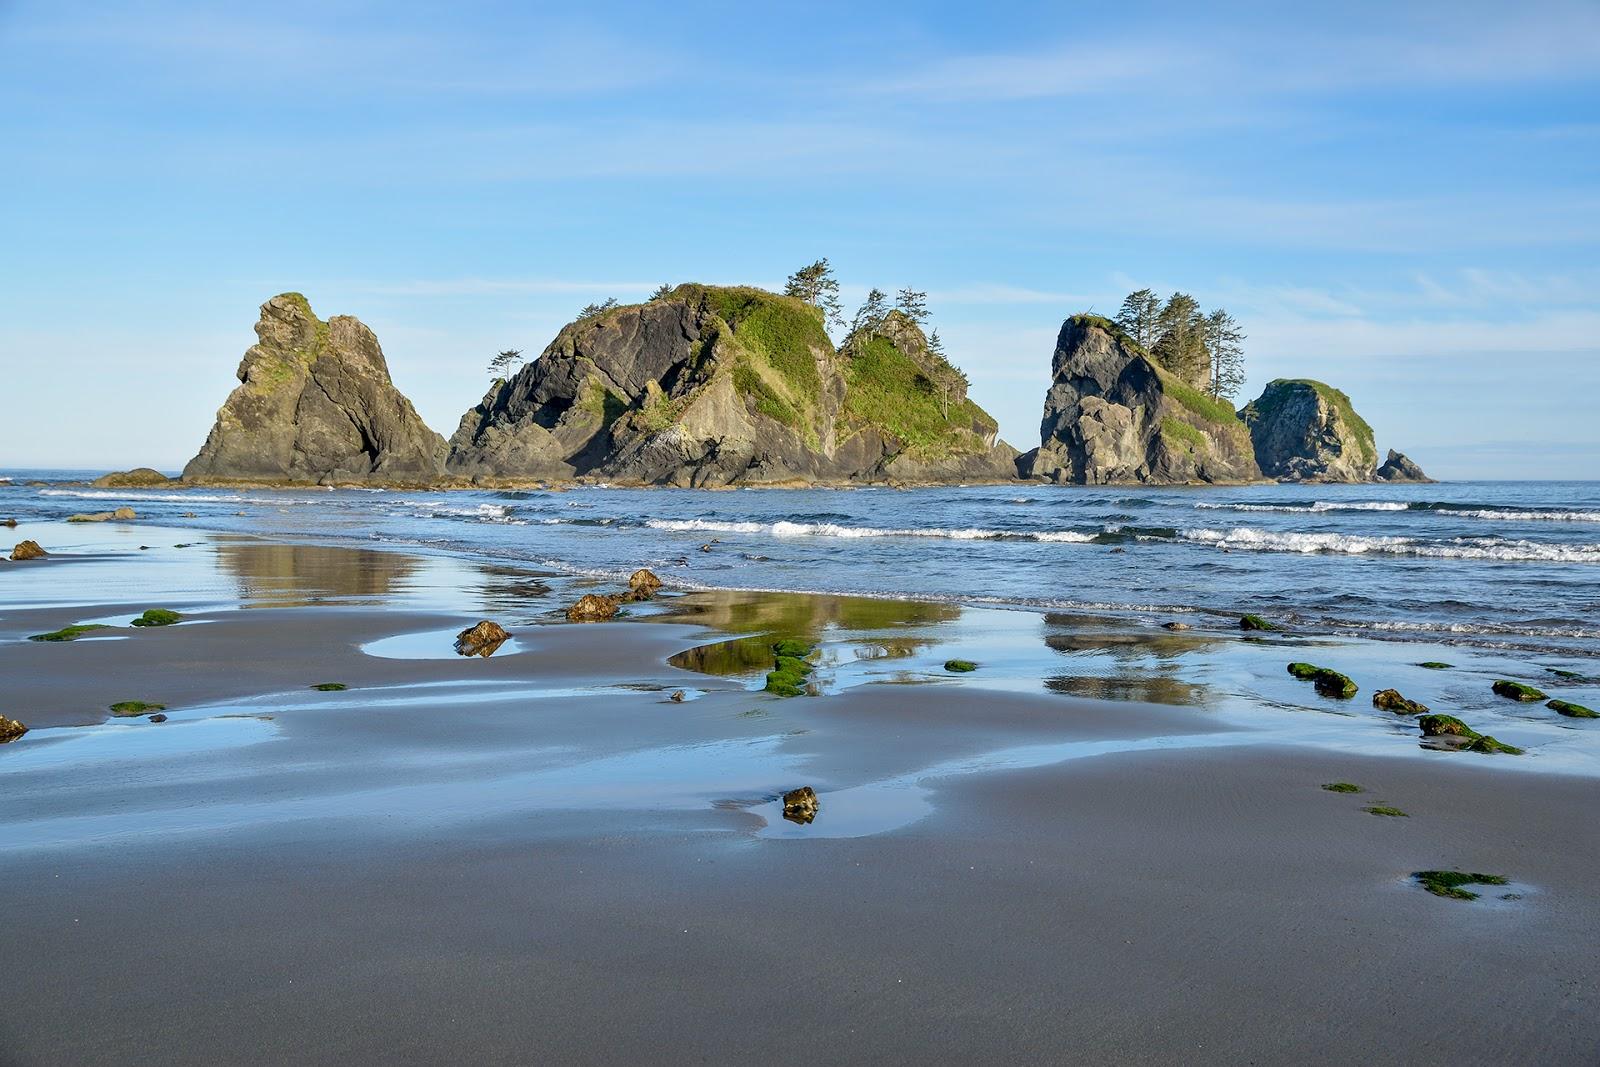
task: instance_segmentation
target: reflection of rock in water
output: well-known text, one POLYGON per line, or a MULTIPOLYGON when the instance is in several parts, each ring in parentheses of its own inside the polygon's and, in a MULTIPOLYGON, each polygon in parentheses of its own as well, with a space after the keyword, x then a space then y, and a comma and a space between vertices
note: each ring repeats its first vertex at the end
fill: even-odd
POLYGON ((222 569, 237 580, 240 598, 248 606, 294 606, 345 599, 385 599, 416 574, 417 562, 401 555, 369 549, 290 544, 261 543, 220 539, 215 542, 217 559, 222 569))
POLYGON ((822 629, 830 625, 846 630, 875 630, 952 621, 962 614, 959 606, 941 603, 882 600, 845 596, 717 590, 691 593, 675 601, 673 612, 660 617, 665 621, 695 623, 728 631, 765 631, 776 635, 815 639, 822 629))
POLYGON ((783 797, 783 816, 786 820, 799 824, 810 824, 815 818, 819 809, 818 799, 812 787, 806 786, 785 793, 783 797))
POLYGON ((479 599, 485 611, 527 614, 528 602, 545 598, 551 594, 551 589, 544 579, 550 575, 524 571, 502 566, 487 565, 477 568, 484 578, 477 587, 479 599))
POLYGON ((460 656, 489 658, 512 636, 494 621, 485 620, 460 632, 455 639, 455 650, 460 656))
POLYGON ((1115 701, 1134 701, 1171 705, 1197 705, 1203 703, 1207 695, 1206 687, 1151 673, 1147 675, 1091 676, 1055 676, 1045 680, 1046 687, 1052 691, 1072 696, 1115 701))
MULTIPOLYGON (((1101 653, 1123 660, 1151 658, 1170 659, 1201 651, 1220 643, 1220 639, 1214 636, 1193 633, 1153 632, 1142 630, 1114 632, 1099 629, 1088 631, 1046 634, 1045 644, 1054 651, 1065 654, 1101 653)), ((1047 616, 1048 623, 1053 617, 1047 616)))

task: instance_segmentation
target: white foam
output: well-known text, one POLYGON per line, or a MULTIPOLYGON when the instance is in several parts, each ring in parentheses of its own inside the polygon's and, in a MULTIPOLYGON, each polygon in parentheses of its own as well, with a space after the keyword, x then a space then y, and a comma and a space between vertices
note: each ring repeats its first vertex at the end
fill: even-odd
POLYGON ((1302 553, 1383 554, 1419 557, 1508 561, 1600 563, 1600 544, 1551 544, 1518 539, 1480 538, 1457 538, 1440 541, 1394 536, 1368 536, 1331 533, 1277 532, 1247 527, 1237 527, 1226 531, 1204 528, 1191 528, 1178 531, 1181 540, 1235 550, 1302 553))

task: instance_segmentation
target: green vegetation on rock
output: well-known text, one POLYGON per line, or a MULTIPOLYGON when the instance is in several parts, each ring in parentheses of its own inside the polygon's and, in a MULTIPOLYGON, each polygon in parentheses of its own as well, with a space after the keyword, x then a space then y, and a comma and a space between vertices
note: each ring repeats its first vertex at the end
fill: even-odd
POLYGON ((147 609, 139 617, 132 620, 131 625, 137 627, 158 627, 172 625, 181 620, 181 614, 167 609, 147 609))
POLYGON ((331 683, 318 683, 309 687, 314 690, 327 692, 347 690, 348 686, 342 683, 331 683))
POLYGON ((1301 680, 1313 680, 1323 668, 1304 662, 1290 662, 1287 667, 1288 673, 1301 680))
POLYGON ((1439 896, 1468 901, 1477 899, 1479 894, 1463 888, 1470 885, 1483 885, 1502 886, 1508 884, 1508 880, 1503 876, 1455 871, 1428 870, 1413 873, 1411 877, 1430 893, 1439 896))
POLYGON ((1546 706, 1564 716, 1575 718, 1600 718, 1600 714, 1585 706, 1559 699, 1550 699, 1546 706))
POLYGON ((977 664, 971 661, 960 659, 950 659, 945 662, 944 669, 949 672, 958 673, 965 673, 977 670, 977 664))
POLYGON ((1358 687, 1348 676, 1330 669, 1302 662, 1295 662, 1288 665, 1288 672, 1296 678, 1313 682, 1316 689, 1321 695, 1345 699, 1352 697, 1358 692, 1358 687))
POLYGON ((124 717, 132 717, 165 710, 164 704, 146 702, 135 700, 131 701, 124 701, 112 704, 109 709, 115 716, 124 717))
POLYGON ((1391 806, 1377 805, 1373 805, 1362 808, 1366 812, 1374 815, 1390 817, 1409 817, 1407 813, 1402 810, 1391 806))
POLYGON ((813 647, 795 639, 785 639, 771 645, 774 669, 766 675, 765 690, 778 696, 789 697, 807 695, 807 677, 815 668, 806 660, 814 651, 813 647))
POLYGON ((1452 664, 1439 661, 1424 661, 1416 665, 1420 667, 1433 670, 1439 670, 1454 669, 1452 664))
POLYGON ((1385 710, 1402 715, 1421 714, 1430 711, 1427 705, 1406 698, 1396 690, 1391 688, 1375 692, 1372 699, 1373 706, 1381 710, 1385 710))
POLYGON ((1342 782, 1325 783, 1320 787, 1324 790, 1337 793, 1345 793, 1349 794, 1360 793, 1364 791, 1362 787, 1353 783, 1346 782, 1342 782))
POLYGON ((900 350, 887 336, 876 335, 850 349, 845 370, 847 386, 844 411, 854 424, 875 427, 901 441, 908 452, 923 458, 939 458, 950 454, 965 438, 953 430, 980 425, 990 434, 997 428, 992 420, 968 398, 950 406, 948 419, 933 383, 915 359, 900 350))
POLYGON ((106 624, 74 624, 52 632, 29 636, 29 641, 44 642, 70 642, 86 633, 109 628, 106 624))
POLYGON ((1531 702, 1546 699, 1548 695, 1534 687, 1511 680, 1502 679, 1494 682, 1492 688, 1494 693, 1502 697, 1523 702, 1531 702))
POLYGON ((1421 716, 1417 721, 1423 737, 1455 736, 1465 739, 1464 750, 1492 754, 1524 754, 1522 749, 1500 742, 1492 736, 1479 733, 1454 716, 1436 713, 1421 716))
POLYGON ((1258 615, 1252 614, 1243 614, 1239 622, 1240 629, 1247 631, 1278 631, 1283 628, 1258 615))

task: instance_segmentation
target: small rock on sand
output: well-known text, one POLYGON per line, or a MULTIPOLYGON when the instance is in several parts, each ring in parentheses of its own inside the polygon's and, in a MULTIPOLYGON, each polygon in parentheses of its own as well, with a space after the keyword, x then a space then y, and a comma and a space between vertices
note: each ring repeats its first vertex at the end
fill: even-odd
POLYGON ((600 621, 612 618, 617 612, 618 602, 615 597, 587 594, 566 610, 569 621, 579 622, 600 621))
POLYGON ((493 621, 484 620, 460 632, 455 641, 455 650, 460 655, 487 658, 500 648, 510 637, 510 633, 493 621))
POLYGON ((9 558, 13 561, 21 561, 44 558, 47 554, 37 542, 32 540, 24 540, 15 546, 9 558))
POLYGON ((818 797, 812 787, 804 786, 785 793, 782 798, 783 816, 786 820, 800 824, 810 824, 815 818, 819 809, 818 797))
POLYGON ((0 744, 11 742, 21 737, 27 732, 28 728, 19 721, 0 715, 0 744))
POLYGON ((652 599, 656 592, 662 587, 663 583, 654 573, 647 569, 643 568, 637 570, 630 576, 629 583, 630 595, 632 599, 637 601, 652 599))

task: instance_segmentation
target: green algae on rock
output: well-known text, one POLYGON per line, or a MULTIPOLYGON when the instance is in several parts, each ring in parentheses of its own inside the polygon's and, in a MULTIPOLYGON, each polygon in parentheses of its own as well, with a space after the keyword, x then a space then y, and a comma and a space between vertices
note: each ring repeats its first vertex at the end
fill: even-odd
POLYGON ((814 669, 807 659, 815 651, 814 647, 794 639, 784 639, 772 645, 774 669, 766 675, 765 691, 784 697, 807 695, 810 690, 806 678, 814 669))
POLYGON ((42 642, 70 642, 87 633, 112 628, 104 624, 74 624, 52 632, 29 636, 29 641, 42 642))
POLYGON ((1546 706, 1564 716, 1574 718, 1600 718, 1600 714, 1585 706, 1559 699, 1550 699, 1546 706))
POLYGON ((977 670, 977 664, 971 661, 959 659, 952 659, 946 661, 944 665, 944 669, 949 672, 956 673, 965 673, 977 670))
POLYGON ((1439 661, 1425 661, 1417 664, 1419 667, 1432 670, 1439 670, 1454 669, 1452 664, 1439 661))
POLYGON ((1467 901, 1478 899, 1479 894, 1464 888, 1471 885, 1503 886, 1508 884, 1508 880, 1503 876, 1455 871, 1435 870, 1413 872, 1411 877, 1430 893, 1438 896, 1467 901))
POLYGON ((1360 793, 1364 791, 1362 787, 1354 783, 1346 782, 1339 782, 1325 783, 1320 787, 1324 790, 1337 793, 1360 793))
POLYGON ((1494 682, 1492 688, 1494 693, 1505 698, 1525 702, 1530 702, 1547 699, 1547 695, 1535 687, 1511 680, 1501 679, 1494 682))
POLYGON ((123 717, 132 717, 165 710, 164 704, 133 700, 115 703, 111 705, 109 710, 116 716, 123 717))
POLYGON ((1469 751, 1494 754, 1524 754, 1522 749, 1500 742, 1492 736, 1480 734, 1457 717, 1436 713, 1421 716, 1417 721, 1423 737, 1452 737, 1464 739, 1459 747, 1469 751))
POLYGON ((349 687, 342 683, 331 682, 314 684, 309 687, 314 690, 326 692, 344 691, 349 687))
POLYGON ((1395 807, 1384 805, 1370 805, 1361 810, 1373 815, 1389 817, 1409 817, 1407 813, 1402 810, 1395 807))
POLYGON ((168 609, 153 608, 145 611, 139 617, 132 620, 131 625, 137 627, 158 627, 172 625, 180 621, 182 617, 179 613, 168 609))
POLYGON ((1282 627, 1256 614, 1243 614, 1239 621, 1240 630, 1251 631, 1262 631, 1266 632, 1282 630, 1282 627))
POLYGON ((1298 679, 1311 681, 1319 694, 1342 699, 1353 697, 1359 690, 1358 686, 1347 676, 1339 672, 1304 662, 1295 662, 1288 665, 1288 672, 1298 679))

